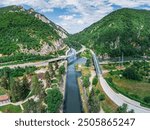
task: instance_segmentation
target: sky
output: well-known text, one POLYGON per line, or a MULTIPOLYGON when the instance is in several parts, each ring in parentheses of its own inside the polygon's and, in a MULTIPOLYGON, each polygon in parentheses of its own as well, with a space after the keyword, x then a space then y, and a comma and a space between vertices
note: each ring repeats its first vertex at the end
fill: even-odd
POLYGON ((32 8, 36 11, 43 14, 48 18, 65 29, 67 31, 72 34, 76 33, 81 31, 87 27, 101 19, 105 16, 114 11, 121 8, 130 8, 143 9, 150 10, 150 0, 0 0, 0 7, 2 7, 12 5, 21 5, 25 7, 27 9, 32 8))

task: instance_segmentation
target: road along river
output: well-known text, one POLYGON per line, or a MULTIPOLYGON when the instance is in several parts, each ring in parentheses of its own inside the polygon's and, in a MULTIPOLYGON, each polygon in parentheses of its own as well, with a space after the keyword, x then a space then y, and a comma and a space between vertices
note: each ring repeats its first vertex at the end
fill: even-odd
POLYGON ((135 113, 150 113, 150 108, 142 107, 139 102, 133 100, 119 93, 116 93, 109 85, 103 77, 102 74, 102 70, 100 68, 99 63, 95 54, 92 50, 90 50, 92 54, 95 68, 96 70, 97 76, 99 77, 99 81, 104 91, 108 96, 111 100, 119 106, 121 106, 123 104, 127 104, 128 106, 128 110, 129 110, 133 109, 135 113))

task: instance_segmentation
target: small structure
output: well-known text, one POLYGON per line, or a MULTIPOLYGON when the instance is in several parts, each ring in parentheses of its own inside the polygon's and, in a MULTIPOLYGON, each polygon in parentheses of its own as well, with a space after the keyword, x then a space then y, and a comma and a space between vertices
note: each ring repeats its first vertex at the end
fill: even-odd
POLYGON ((7 95, 1 95, 0 98, 0 105, 2 105, 10 102, 10 97, 7 95))

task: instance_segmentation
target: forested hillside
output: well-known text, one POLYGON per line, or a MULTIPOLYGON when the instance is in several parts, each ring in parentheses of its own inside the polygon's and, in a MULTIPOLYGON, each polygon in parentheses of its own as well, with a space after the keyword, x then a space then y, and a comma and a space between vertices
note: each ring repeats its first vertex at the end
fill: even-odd
POLYGON ((12 55, 16 56, 17 55, 26 55, 30 54, 35 55, 47 55, 54 52, 58 51, 62 49, 64 45, 62 40, 63 38, 62 34, 63 35, 67 36, 67 32, 49 20, 44 16, 35 12, 33 9, 27 10, 20 6, 10 6, 8 7, 0 8, 0 57, 8 56, 12 55))
POLYGON ((70 36, 67 40, 66 38, 66 43, 69 45, 73 45, 77 47, 81 44, 82 44, 93 49, 97 54, 102 55, 107 55, 112 57, 119 56, 120 56, 123 52, 125 56, 137 56, 150 55, 150 11, 144 10, 129 9, 125 8, 126 9, 121 9, 113 12, 108 15, 101 20, 95 23, 81 32, 74 35, 70 35, 70 36))

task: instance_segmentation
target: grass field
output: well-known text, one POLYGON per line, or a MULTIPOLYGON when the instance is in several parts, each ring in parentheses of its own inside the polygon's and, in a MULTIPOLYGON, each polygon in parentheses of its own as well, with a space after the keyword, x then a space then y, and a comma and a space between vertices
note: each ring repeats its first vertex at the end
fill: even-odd
POLYGON ((106 77, 104 78, 110 77, 112 78, 112 82, 109 82, 108 79, 106 79, 109 84, 115 91, 119 92, 128 97, 141 103, 141 105, 143 105, 149 107, 150 107, 150 105, 145 103, 144 101, 144 97, 149 97, 150 95, 150 83, 143 82, 141 81, 129 80, 124 78, 120 78, 116 76, 111 76, 108 74, 104 76, 106 77))
POLYGON ((0 111, 4 113, 21 113, 22 111, 20 107, 21 106, 8 105, 4 106, 0 106, 0 111))
POLYGON ((101 106, 104 111, 104 112, 109 113, 115 113, 118 107, 106 94, 103 90, 100 84, 98 83, 96 87, 100 90, 100 92, 104 94, 105 96, 105 100, 100 102, 101 106))
POLYGON ((132 80, 122 79, 117 78, 113 78, 114 83, 121 87, 121 88, 125 88, 123 89, 129 93, 129 94, 133 94, 138 95, 141 99, 145 97, 146 96, 150 96, 150 83, 146 83, 132 80))
POLYGON ((80 71, 81 71, 82 76, 90 76, 91 74, 91 67, 87 67, 82 65, 81 69, 80 67, 79 70, 80 71))

